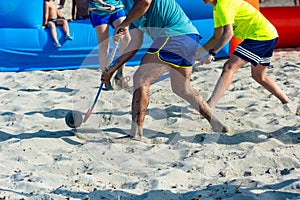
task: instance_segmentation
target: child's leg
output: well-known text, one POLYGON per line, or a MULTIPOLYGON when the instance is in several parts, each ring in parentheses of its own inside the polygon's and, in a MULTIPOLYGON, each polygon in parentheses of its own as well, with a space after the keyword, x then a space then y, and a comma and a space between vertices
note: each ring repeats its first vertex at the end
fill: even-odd
POLYGON ((47 26, 50 30, 50 32, 51 36, 55 43, 59 43, 58 39, 57 38, 56 26, 54 22, 48 22, 47 26))
POLYGON ((66 36, 70 36, 68 22, 66 19, 58 19, 57 21, 57 25, 61 25, 64 32, 66 36))

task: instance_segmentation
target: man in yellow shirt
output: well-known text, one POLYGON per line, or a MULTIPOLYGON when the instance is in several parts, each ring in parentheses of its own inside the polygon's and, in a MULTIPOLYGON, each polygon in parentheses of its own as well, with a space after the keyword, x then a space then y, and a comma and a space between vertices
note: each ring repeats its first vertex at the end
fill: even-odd
POLYGON ((249 62, 251 63, 251 71, 253 79, 260 84, 274 95, 284 104, 290 103, 289 99, 274 81, 266 75, 266 72, 271 60, 276 43, 278 39, 278 34, 275 27, 254 7, 244 0, 203 0, 205 4, 212 4, 214 7, 213 16, 214 14, 214 33, 211 39, 197 51, 196 58, 197 58, 208 50, 208 54, 200 60, 199 65, 212 63, 216 54, 225 44, 229 42, 233 35, 234 36, 244 41, 235 49, 232 55, 224 65, 222 73, 217 83, 212 95, 207 102, 212 108, 216 105, 218 101, 229 87, 233 79, 234 73, 243 66, 249 62))

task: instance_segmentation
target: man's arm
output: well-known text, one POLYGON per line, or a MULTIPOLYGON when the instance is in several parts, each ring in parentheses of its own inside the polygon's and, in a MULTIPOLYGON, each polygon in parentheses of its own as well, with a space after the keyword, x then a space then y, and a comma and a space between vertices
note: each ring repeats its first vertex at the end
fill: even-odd
POLYGON ((103 6, 106 5, 108 4, 106 4, 101 0, 93 0, 93 1, 98 3, 103 6))
POLYGON ((152 0, 135 0, 132 8, 126 17, 126 19, 122 22, 122 26, 128 26, 133 22, 139 18, 146 13, 149 8, 151 4, 152 0))
POLYGON ((106 11, 110 12, 116 9, 115 8, 115 7, 109 4, 108 4, 101 0, 93 0, 93 1, 98 3, 99 4, 103 7, 107 7, 109 9, 106 11))
POLYGON ((220 38, 217 42, 212 48, 212 50, 213 48, 215 53, 216 53, 222 49, 231 39, 233 36, 233 29, 232 24, 228 24, 228 25, 223 26, 223 30, 222 34, 220 38))
POLYGON ((135 0, 132 8, 128 14, 127 14, 125 19, 120 25, 115 28, 114 35, 119 36, 117 35, 122 35, 122 32, 124 32, 128 31, 128 28, 130 24, 131 24, 146 13, 149 8, 151 4, 152 0, 135 0))
POLYGON ((217 27, 219 28, 214 28, 214 33, 213 35, 203 46, 198 49, 196 55, 196 59, 201 55, 214 47, 220 38, 222 34, 222 27, 217 27))
POLYGON ((140 48, 143 42, 143 38, 144 34, 141 30, 137 29, 133 29, 130 34, 133 39, 131 40, 121 56, 115 61, 113 65, 109 67, 110 68, 106 70, 102 73, 101 80, 104 83, 108 83, 110 80, 115 71, 116 71, 125 63, 136 54, 136 53, 140 48))
POLYGON ((214 59, 215 54, 219 51, 229 42, 233 35, 233 29, 231 24, 230 24, 223 26, 218 32, 220 31, 221 35, 217 41, 216 41, 214 45, 212 43, 211 46, 207 45, 206 47, 207 49, 205 50, 209 50, 210 54, 206 56, 201 59, 198 65, 208 64, 212 62, 214 59))

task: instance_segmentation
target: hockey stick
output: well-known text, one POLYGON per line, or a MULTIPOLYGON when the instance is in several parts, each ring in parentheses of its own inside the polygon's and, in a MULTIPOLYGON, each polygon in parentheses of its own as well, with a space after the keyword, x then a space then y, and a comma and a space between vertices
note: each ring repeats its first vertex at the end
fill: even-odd
MULTIPOLYGON (((95 106, 99 96, 103 87, 103 82, 101 82, 101 83, 98 90, 93 103, 92 105, 88 110, 85 115, 84 120, 83 118, 83 123, 85 123, 90 116, 95 106)), ((106 67, 106 70, 110 66, 115 56, 116 51, 119 43, 119 41, 114 43, 114 46, 112 50, 111 55, 109 59, 109 60, 108 64, 109 63, 106 67)))

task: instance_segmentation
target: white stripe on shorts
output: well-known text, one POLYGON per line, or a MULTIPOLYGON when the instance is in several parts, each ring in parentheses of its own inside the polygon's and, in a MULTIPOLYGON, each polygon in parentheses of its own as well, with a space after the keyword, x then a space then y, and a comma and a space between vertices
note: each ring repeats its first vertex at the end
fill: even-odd
POLYGON ((259 63, 261 62, 261 58, 255 54, 254 54, 246 49, 240 46, 238 46, 235 51, 236 51, 245 56, 246 57, 250 58, 250 59, 255 61, 255 62, 259 63))
POLYGON ((264 64, 262 63, 270 63, 272 58, 273 57, 263 57, 260 62, 260 63, 264 64))

